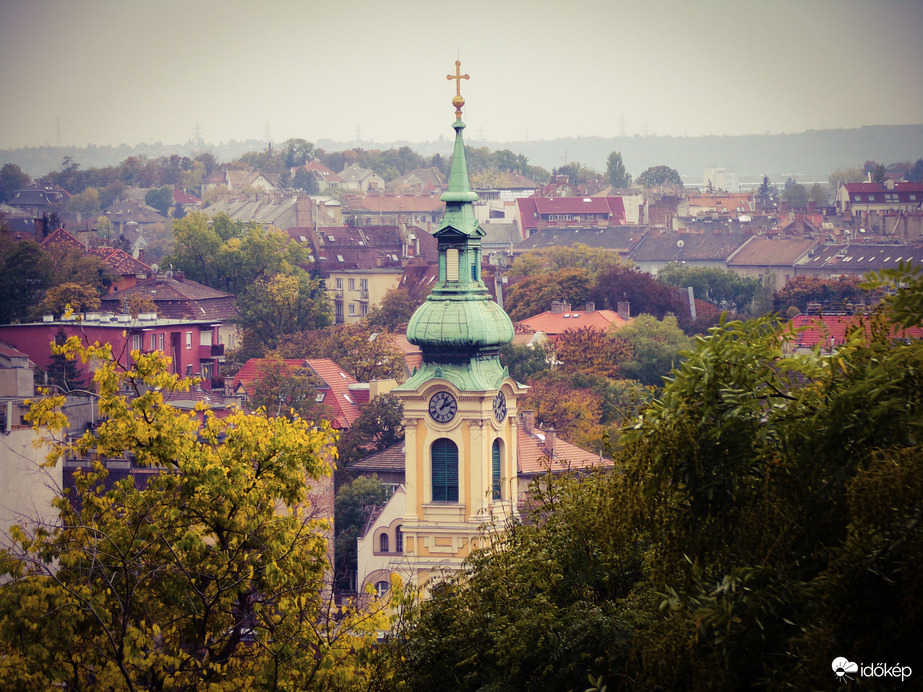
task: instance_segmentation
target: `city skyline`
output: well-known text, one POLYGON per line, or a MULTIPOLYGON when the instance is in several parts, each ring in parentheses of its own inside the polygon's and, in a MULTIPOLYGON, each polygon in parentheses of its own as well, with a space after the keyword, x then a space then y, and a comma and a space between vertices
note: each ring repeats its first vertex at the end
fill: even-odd
POLYGON ((113 0, 0 0, 0 89, 7 97, 0 116, 0 147, 184 143, 196 137, 215 143, 237 140, 433 141, 448 135, 455 84, 445 79, 458 58, 471 79, 461 84, 471 139, 511 142, 573 137, 738 135, 923 123, 923 91, 918 84, 923 68, 923 3, 906 0, 815 0, 803 5, 793 0, 763 3, 720 0, 694 5, 672 0, 635 4, 586 0, 547 8, 517 1, 452 3, 403 0, 390 4, 362 2, 334 7, 330 3, 277 0, 257 4, 249 0, 126 3, 113 0))

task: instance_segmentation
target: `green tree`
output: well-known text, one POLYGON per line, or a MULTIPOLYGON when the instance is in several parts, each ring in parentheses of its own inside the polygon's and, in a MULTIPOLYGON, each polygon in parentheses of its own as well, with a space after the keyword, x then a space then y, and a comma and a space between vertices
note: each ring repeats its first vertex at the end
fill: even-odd
POLYGON ((407 291, 402 289, 393 289, 386 292, 380 303, 371 309, 366 321, 369 325, 382 327, 391 332, 396 332, 401 326, 405 327, 418 306, 417 302, 413 300, 407 291))
POLYGON ((523 344, 511 343, 501 346, 499 357, 502 365, 507 368, 511 377, 519 382, 526 383, 530 377, 540 372, 550 369, 550 361, 551 357, 550 348, 543 345, 537 345, 533 347, 523 344))
POLYGON ((757 278, 743 277, 732 271, 705 267, 696 267, 675 263, 671 263, 658 272, 657 279, 663 283, 683 289, 692 287, 695 298, 712 303, 720 310, 741 313, 747 312, 759 284, 757 278))
POLYGON ((404 439, 403 414, 403 402, 394 395, 386 394, 377 396, 366 404, 362 405, 360 415, 346 431, 341 434, 338 446, 338 458, 343 468, 348 468, 352 463, 390 447, 404 439))
POLYGON ((313 159, 314 153, 314 144, 304 139, 288 139, 281 145, 282 153, 284 160, 284 165, 288 168, 292 168, 304 166, 308 162, 313 159))
POLYGON ((817 303, 827 309, 841 309, 848 303, 868 302, 872 297, 863 286, 861 278, 843 275, 834 279, 825 279, 818 277, 794 277, 775 293, 772 305, 776 311, 785 312, 793 306, 800 312, 806 312, 809 303, 817 303))
POLYGON ((274 353, 283 358, 330 358, 359 382, 369 382, 375 379, 392 379, 402 380, 404 376, 404 355, 391 341, 388 334, 362 323, 348 325, 335 325, 320 329, 288 335, 281 339, 274 353))
POLYGON ((282 336, 321 328, 332 323, 332 310, 323 281, 312 278, 302 269, 291 269, 287 272, 257 279, 239 298, 237 304, 240 311, 239 321, 245 331, 243 350, 253 357, 273 348, 282 336))
POLYGON ((555 345, 555 356, 566 370, 571 370, 613 378, 621 373, 621 364, 632 357, 631 346, 619 336, 611 335, 596 327, 584 326, 574 329, 567 329, 555 345))
POLYGON ((0 171, 0 203, 8 202, 12 200, 16 192, 29 186, 32 182, 32 178, 27 174, 16 164, 10 163, 5 163, 0 171))
POLYGON ((665 185, 671 185, 679 188, 683 188, 682 180, 678 172, 667 166, 661 165, 651 167, 647 169, 638 176, 635 183, 643 187, 659 187, 665 185))
POLYGON ((620 365, 624 375, 650 386, 659 387, 663 386, 663 378, 669 375, 672 369, 680 365, 683 359, 683 352, 692 347, 693 340, 685 335, 679 326, 675 316, 667 316, 661 321, 648 314, 637 315, 628 325, 620 328, 616 333, 621 340, 628 344, 630 357, 620 365))
POLYGON ((99 190, 94 187, 88 187, 81 192, 73 196, 67 203, 67 210, 71 212, 79 215, 81 220, 92 220, 99 216, 101 208, 99 190))
POLYGON ((371 514, 375 509, 383 506, 387 500, 386 488, 377 477, 360 476, 349 483, 342 485, 336 494, 334 519, 336 528, 335 559, 337 581, 343 586, 349 586, 349 573, 357 571, 357 541, 371 514))
POLYGON ((295 172, 290 182, 290 187, 302 190, 306 195, 315 195, 320 192, 318 184, 313 175, 303 168, 298 168, 295 172))
POLYGON ((809 200, 809 194, 807 188, 801 184, 793 182, 791 185, 787 183, 782 196, 783 200, 791 207, 797 209, 805 209, 809 200))
POLYGON ((48 256, 37 243, 30 241, 16 241, 10 238, 8 232, 0 232, 0 324, 22 321, 29 315, 31 310, 42 298, 46 289, 51 285, 52 267, 48 256))
POLYGON ((627 188, 631 186, 632 180, 631 176, 627 171, 622 160, 622 156, 620 152, 611 152, 607 160, 607 164, 606 179, 609 185, 615 188, 627 188))
POLYGON ((552 302, 562 300, 579 306, 587 302, 592 281, 591 275, 586 269, 570 268, 548 274, 544 273, 530 276, 518 282, 511 287, 505 300, 505 307, 511 318, 515 321, 528 318, 551 309, 552 302))
POLYGON ((770 210, 775 208, 777 192, 776 188, 770 182, 768 176, 764 175, 761 184, 758 189, 756 195, 756 199, 758 206, 761 210, 770 210))
POLYGON ((173 188, 171 184, 165 186, 148 190, 145 196, 145 204, 155 209, 164 217, 169 217, 170 208, 173 206, 173 188))
POLYGON ((257 368, 257 378, 250 398, 253 409, 262 411, 268 416, 285 416, 291 419, 298 417, 305 420, 318 421, 325 419, 327 412, 325 405, 316 403, 317 388, 321 383, 309 368, 290 369, 285 362, 277 358, 269 358, 257 368))
POLYGON ((138 354, 131 370, 118 369, 107 346, 82 349, 72 336, 64 351, 98 361, 94 381, 106 422, 72 442, 56 439, 66 421, 60 410, 64 397, 47 397, 33 402, 29 418, 51 446, 48 464, 94 451, 107 458, 130 452, 140 467, 159 469, 142 489, 130 478, 108 484, 102 464, 76 474, 74 496, 56 499, 59 522, 31 533, 13 529, 17 550, 0 554, 0 673, 10 689, 308 689, 344 689, 360 685, 369 672, 367 654, 384 622, 379 614, 334 607, 324 595, 328 519, 317 508, 308 488, 330 473, 327 455, 334 438, 329 428, 304 421, 233 413, 223 418, 201 403, 192 417, 165 403, 165 395, 187 389, 190 383, 167 373, 167 360, 161 353, 138 354))
POLYGON ((86 284, 72 283, 61 283, 48 289, 42 301, 33 308, 33 315, 38 316, 48 314, 59 316, 63 315, 67 307, 78 313, 96 310, 100 307, 100 296, 94 288, 86 284))

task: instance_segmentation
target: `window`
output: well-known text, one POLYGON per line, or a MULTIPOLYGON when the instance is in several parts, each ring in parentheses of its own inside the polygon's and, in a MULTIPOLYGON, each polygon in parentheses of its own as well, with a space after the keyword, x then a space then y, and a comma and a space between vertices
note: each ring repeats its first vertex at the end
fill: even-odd
POLYGON ((153 351, 157 349, 157 335, 153 333, 150 336, 150 350, 153 351))
POLYGON ((403 553, 403 541, 402 526, 398 525, 395 530, 395 552, 399 553, 403 553))
POLYGON ((162 332, 159 336, 159 350, 163 351, 164 349, 164 341, 165 337, 163 333, 162 332))
POLYGON ((142 334, 133 334, 131 339, 132 343, 131 349, 140 351, 142 348, 142 334))
POLYGON ((191 349, 192 347, 192 332, 187 330, 186 335, 186 349, 191 349))
POLYGON ((212 330, 201 330, 200 333, 200 346, 212 346, 212 330))
POLYGON ((351 316, 355 316, 356 314, 356 309, 355 311, 356 306, 354 303, 350 303, 349 306, 349 315, 351 316))
POLYGON ((386 553, 389 552, 389 537, 387 533, 382 533, 379 538, 380 544, 379 546, 380 552, 386 553))
POLYGON ((335 315, 339 317, 342 317, 343 313, 343 303, 338 301, 337 300, 334 304, 335 308, 335 315))
POLYGON ((360 278, 359 283, 359 287, 361 291, 367 291, 368 289, 368 280, 365 278, 360 278))
POLYGON ((368 315, 368 304, 363 303, 360 307, 360 311, 362 316, 364 316, 368 315))
POLYGON ((349 278, 348 281, 348 288, 351 292, 355 290, 355 279, 353 278, 349 278))
POLYGON ((471 280, 478 280, 477 272, 478 268, 477 263, 477 253, 472 251, 471 256, 471 280))
POLYGON ((380 581, 375 584, 376 597, 380 598, 390 590, 390 583, 387 581, 380 581))
POLYGON ((502 499, 501 484, 501 454, 500 439, 495 439, 492 448, 492 499, 497 500, 502 499))
POLYGON ((448 439, 442 438, 434 442, 431 449, 433 501, 458 502, 458 449, 454 442, 448 439))
POLYGON ((336 278, 335 281, 335 286, 337 290, 342 290, 343 288, 343 279, 341 278, 336 278))

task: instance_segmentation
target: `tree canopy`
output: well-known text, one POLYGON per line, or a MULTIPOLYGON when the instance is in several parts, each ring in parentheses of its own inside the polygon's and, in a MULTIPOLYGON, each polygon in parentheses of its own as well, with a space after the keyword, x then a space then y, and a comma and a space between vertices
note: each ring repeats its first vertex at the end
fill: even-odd
POLYGON ((677 171, 665 165, 660 165, 648 168, 639 175, 635 181, 636 184, 645 187, 658 187, 664 185, 672 185, 681 188, 683 187, 682 179, 677 171))
POLYGON ((833 355, 791 353, 786 345, 792 335, 770 317, 721 324, 696 343, 663 392, 624 432, 612 452, 616 471, 572 479, 547 478, 533 490, 537 510, 471 556, 464 574, 431 584, 431 599, 416 602, 405 612, 398 635, 384 647, 409 689, 585 689, 589 677, 591 689, 723 689, 830 688, 837 679, 830 662, 841 655, 851 661, 901 663, 919 660, 919 642, 906 634, 917 630, 923 614, 917 594, 923 557, 923 452, 919 435, 923 418, 923 341, 892 339, 892 324, 923 326, 923 272, 905 267, 876 278, 899 290, 833 355))
POLYGON ((94 381, 104 422, 74 441, 57 437, 66 422, 59 409, 64 397, 46 397, 33 402, 29 418, 50 445, 49 465, 93 452, 105 458, 131 454, 138 469, 153 469, 145 486, 131 477, 112 482, 100 461, 75 473, 75 493, 55 500, 59 522, 28 534, 14 527, 15 550, 0 552, 0 675, 9 689, 340 689, 352 689, 368 676, 367 653, 384 621, 376 608, 364 614, 333 606, 326 597, 328 511, 308 489, 330 474, 328 455, 334 438, 329 428, 303 420, 233 413, 223 418, 200 403, 192 414, 182 413, 166 402, 166 395, 188 389, 190 382, 167 373, 167 359, 160 353, 133 353, 133 368, 120 371, 106 346, 81 347, 74 336, 60 350, 99 362, 94 381))

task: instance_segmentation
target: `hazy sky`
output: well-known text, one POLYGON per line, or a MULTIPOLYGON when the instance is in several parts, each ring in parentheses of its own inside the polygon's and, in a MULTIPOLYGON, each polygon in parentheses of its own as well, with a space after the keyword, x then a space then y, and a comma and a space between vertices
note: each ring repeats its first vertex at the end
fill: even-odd
POLYGON ((563 136, 688 135, 800 132, 811 129, 923 123, 923 0, 528 0, 39 0, 0 0, 0 147, 55 144, 71 145, 155 142, 184 143, 197 132, 209 143, 270 137, 275 143, 290 138, 376 141, 428 141, 452 134, 454 83, 445 79, 458 56, 471 79, 463 84, 468 138, 504 141, 545 139, 563 136))

